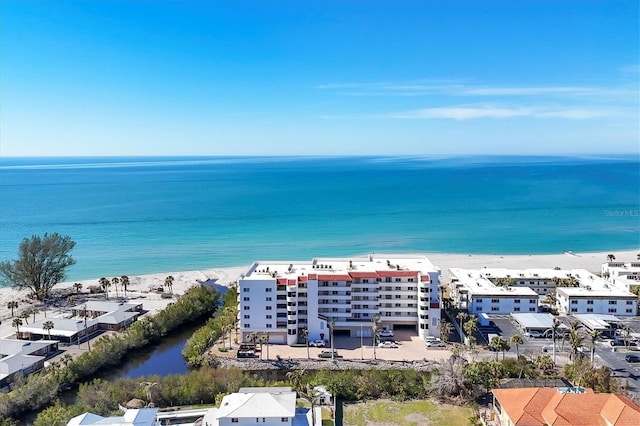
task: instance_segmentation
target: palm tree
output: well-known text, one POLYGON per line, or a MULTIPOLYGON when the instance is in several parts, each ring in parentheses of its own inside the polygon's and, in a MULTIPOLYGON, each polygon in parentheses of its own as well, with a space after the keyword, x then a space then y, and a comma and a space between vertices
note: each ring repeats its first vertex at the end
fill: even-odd
POLYGON ((459 312, 456 317, 459 321, 459 327, 461 334, 463 331, 463 323, 467 316, 467 314, 463 312, 459 312))
POLYGON ((166 277, 164 283, 165 287, 168 287, 170 292, 172 293, 172 286, 174 281, 174 277, 171 275, 170 275, 166 277))
POLYGON ((127 296, 128 285, 130 284, 130 282, 129 277, 126 275, 124 275, 120 277, 120 282, 125 294, 125 299, 127 296))
POLYGON ((116 293, 116 298, 119 298, 118 291, 118 285, 120 281, 118 277, 113 277, 111 281, 115 289, 116 293))
POLYGON ((376 349, 377 345, 377 339, 379 331, 380 316, 379 315, 375 315, 372 319, 372 323, 373 345, 373 356, 374 360, 377 359, 376 349))
POLYGON ((556 340, 557 334, 560 324, 558 320, 554 318, 553 321, 551 329, 552 333, 552 356, 553 356, 552 360, 554 365, 556 364, 556 340))
POLYGON ((510 350, 510 346, 507 341, 499 336, 494 336, 491 340, 489 346, 493 348, 496 352, 496 361, 498 358, 498 351, 501 351, 503 355, 503 361, 505 357, 505 352, 510 350))
POLYGON ((267 360, 269 360, 269 346, 270 332, 267 331, 262 334, 261 338, 264 342, 266 344, 267 354, 267 360))
POLYGON ((19 317, 24 320, 26 324, 28 324, 28 320, 31 314, 31 308, 23 310, 20 314, 19 317))
POLYGON ((33 316, 33 320, 34 324, 36 320, 36 314, 40 312, 39 311, 37 308, 33 307, 30 311, 33 316))
POLYGON ((292 386, 293 389, 300 392, 302 389, 302 381, 306 373, 306 369, 302 368, 303 369, 294 369, 286 373, 286 376, 292 386))
POLYGON ((87 307, 85 303, 83 311, 84 321, 84 335, 87 340, 88 348, 89 352, 91 350, 90 345, 90 340, 88 335, 87 334, 87 307))
POLYGON ((538 356, 535 360, 535 366, 542 371, 545 375, 554 368, 555 364, 548 355, 540 355, 542 356, 538 356))
POLYGON ((569 342, 571 346, 572 350, 573 358, 574 359, 577 357, 578 353, 578 348, 582 345, 583 339, 583 338, 580 333, 575 330, 571 330, 569 334, 569 342))
POLYGON ((7 304, 7 308, 10 309, 11 309, 11 315, 13 318, 14 314, 14 309, 17 309, 18 307, 18 302, 16 301, 9 301, 7 304))
POLYGON ((591 340, 591 362, 593 368, 594 360, 595 356, 596 342, 600 335, 600 332, 597 330, 592 330, 589 334, 589 336, 591 340))
POLYGON ((77 282, 73 284, 73 288, 75 289, 76 294, 78 294, 82 288, 84 284, 77 282))
POLYGON ((140 385, 145 387, 145 394, 147 401, 147 405, 148 407, 152 407, 154 406, 153 399, 153 388, 157 387, 159 383, 155 382, 141 382, 140 385))
POLYGON ((15 328, 16 326, 16 335, 20 334, 19 333, 19 327, 24 324, 23 323, 21 318, 14 318, 12 322, 12 324, 15 328))
POLYGON ((438 320, 438 329, 440 333, 440 337, 443 343, 446 344, 448 343, 449 334, 451 333, 452 329, 452 325, 450 322, 442 320, 438 320))
POLYGON ((513 335, 510 340, 510 343, 515 346, 516 349, 517 359, 519 359, 519 346, 523 344, 523 337, 518 334, 514 335, 513 335))
POLYGON ((43 330, 47 331, 48 333, 48 339, 51 340, 50 330, 54 328, 54 324, 51 320, 44 322, 42 326, 43 330))
POLYGON ((300 334, 301 336, 304 340, 306 345, 307 353, 307 358, 310 359, 309 342, 309 333, 307 327, 303 327, 305 328, 300 329, 300 334))
POLYGON ((609 262, 613 262, 616 258, 614 254, 609 254, 607 255, 607 259, 609 262))
POLYGON ((107 278, 103 277, 99 279, 99 284, 101 288, 105 291, 105 297, 107 301, 108 299, 108 289, 111 285, 111 283, 107 278))
POLYGON ((469 318, 464 324, 464 331, 469 341, 469 347, 473 347, 476 341, 475 333, 477 332, 478 328, 478 317, 474 315, 469 317, 469 318))
POLYGON ((333 361, 335 352, 334 351, 334 330, 337 319, 336 317, 332 317, 329 324, 327 325, 329 329, 330 333, 331 347, 331 358, 333 361))

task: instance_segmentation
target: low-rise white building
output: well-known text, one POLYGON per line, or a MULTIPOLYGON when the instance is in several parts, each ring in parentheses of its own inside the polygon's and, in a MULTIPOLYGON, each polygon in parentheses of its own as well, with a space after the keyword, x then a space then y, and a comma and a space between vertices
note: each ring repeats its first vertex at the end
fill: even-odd
POLYGON ((517 270, 485 268, 478 270, 452 268, 450 284, 454 305, 473 314, 482 313, 507 314, 513 312, 538 312, 538 295, 555 294, 556 306, 562 314, 584 314, 588 313, 627 316, 636 315, 637 305, 637 297, 627 290, 615 286, 604 279, 583 269, 562 270, 554 269, 535 269, 517 270))
POLYGON ((640 261, 636 262, 609 262, 602 264, 601 276, 606 279, 615 286, 630 292, 637 291, 636 289, 640 286, 640 261))
POLYGON ((439 287, 440 270, 423 255, 393 255, 373 254, 362 257, 334 258, 316 258, 309 261, 255 262, 243 277, 239 280, 238 289, 239 320, 243 341, 248 341, 251 334, 269 332, 270 342, 291 344, 304 343, 303 333, 307 330, 309 340, 327 340, 330 334, 328 326, 334 321, 334 333, 355 336, 372 336, 372 321, 377 315, 380 319, 380 327, 388 329, 403 327, 417 331, 421 337, 439 335, 437 324, 440 318, 439 287))
POLYGON ((18 376, 26 375, 39 370, 44 367, 45 360, 49 357, 53 356, 58 350, 58 341, 42 340, 33 342, 14 339, 0 339, 0 389, 6 386, 18 376))
POLYGON ((498 273, 483 269, 479 270, 470 270, 459 268, 450 268, 450 275, 451 279, 450 286, 450 292, 455 306, 472 314, 488 313, 493 314, 507 315, 513 312, 538 312, 538 304, 539 296, 537 292, 525 286, 511 285, 498 286, 493 282, 491 276, 498 273))

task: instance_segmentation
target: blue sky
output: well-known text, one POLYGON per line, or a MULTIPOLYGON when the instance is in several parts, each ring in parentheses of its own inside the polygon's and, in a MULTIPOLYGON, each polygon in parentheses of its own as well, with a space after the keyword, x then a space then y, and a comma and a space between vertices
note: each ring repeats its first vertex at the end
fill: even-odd
POLYGON ((637 1, 541 1, 265 1, 52 1, 2 0, 0 7, 0 156, 96 155, 317 155, 546 154, 639 153, 640 8, 637 1))

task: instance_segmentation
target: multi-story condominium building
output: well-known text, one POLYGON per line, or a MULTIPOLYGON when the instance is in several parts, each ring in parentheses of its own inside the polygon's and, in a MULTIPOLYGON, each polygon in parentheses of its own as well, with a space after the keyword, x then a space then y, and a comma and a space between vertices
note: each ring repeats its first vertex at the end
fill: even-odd
POLYGON ((455 268, 451 270, 451 293, 456 306, 471 313, 484 313, 507 314, 513 312, 537 312, 537 295, 555 294, 557 310, 566 314, 607 314, 623 316, 636 315, 637 305, 637 297, 628 291, 614 286, 605 280, 583 269, 564 270, 552 269, 537 269, 517 270, 484 268, 480 270, 470 270, 455 268))
POLYGON ((239 320, 243 341, 248 341, 251 334, 269 332, 269 342, 293 344, 305 342, 303 336, 306 330, 309 340, 327 340, 329 336, 329 326, 333 324, 335 335, 372 336, 373 318, 379 318, 379 328, 384 329, 404 328, 417 331, 420 336, 439 336, 437 325, 440 315, 439 292, 440 272, 424 255, 391 255, 373 254, 362 257, 336 258, 317 258, 307 262, 255 262, 238 282, 239 320))
POLYGON ((492 276, 497 273, 486 269, 478 270, 470 270, 458 268, 450 268, 450 292, 455 306, 472 314, 486 313, 495 314, 509 314, 513 312, 538 312, 538 302, 539 296, 537 292, 525 286, 516 285, 512 283, 508 285, 495 285, 492 276))

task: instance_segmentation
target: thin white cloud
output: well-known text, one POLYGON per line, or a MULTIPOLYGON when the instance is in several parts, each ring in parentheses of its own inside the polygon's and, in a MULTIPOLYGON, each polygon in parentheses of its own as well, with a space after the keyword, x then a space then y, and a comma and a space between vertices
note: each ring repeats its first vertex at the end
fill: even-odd
POLYGON ((479 119, 483 118, 490 119, 505 119, 521 117, 526 117, 543 119, 548 118, 557 118, 575 120, 583 120, 613 115, 616 111, 605 109, 566 108, 562 107, 555 108, 543 107, 499 107, 487 105, 480 106, 461 106, 439 107, 418 109, 395 113, 386 114, 384 117, 394 119, 442 119, 465 120, 479 119))

